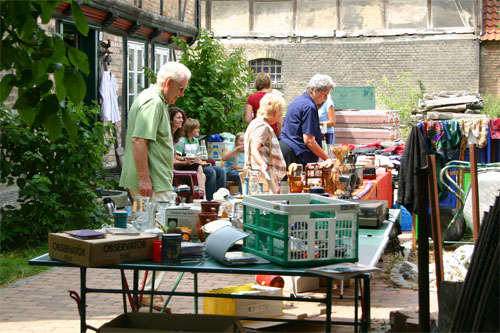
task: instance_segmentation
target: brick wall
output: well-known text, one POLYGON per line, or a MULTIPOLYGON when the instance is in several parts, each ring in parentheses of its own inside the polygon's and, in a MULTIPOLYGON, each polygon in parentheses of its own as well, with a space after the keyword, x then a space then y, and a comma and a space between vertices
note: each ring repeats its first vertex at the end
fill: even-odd
POLYGON ((337 86, 363 86, 370 85, 369 81, 379 81, 384 75, 393 83, 402 71, 410 72, 417 88, 417 80, 421 80, 427 92, 435 92, 443 90, 456 90, 479 91, 479 45, 476 40, 451 38, 435 39, 383 37, 370 39, 347 38, 343 39, 302 39, 297 43, 286 39, 271 41, 267 43, 244 40, 224 40, 227 48, 243 47, 245 57, 249 60, 261 58, 271 58, 282 61, 283 83, 282 93, 284 93, 287 104, 304 91, 306 85, 312 75, 319 73, 330 74, 337 86))
POLYGON ((480 84, 479 89, 481 94, 494 94, 500 97, 500 84, 499 80, 500 76, 500 41, 484 41, 481 43, 480 60, 481 64, 480 79, 480 84))

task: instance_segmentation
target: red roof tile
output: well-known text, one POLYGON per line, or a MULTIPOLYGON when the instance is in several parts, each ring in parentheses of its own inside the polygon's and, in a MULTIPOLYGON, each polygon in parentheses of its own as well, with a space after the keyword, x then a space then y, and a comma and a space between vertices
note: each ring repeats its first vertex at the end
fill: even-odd
POLYGON ((500 0, 484 0, 483 5, 483 33, 480 40, 487 41, 495 40, 500 41, 500 28, 497 27, 500 25, 500 13, 499 15, 500 7, 500 0))

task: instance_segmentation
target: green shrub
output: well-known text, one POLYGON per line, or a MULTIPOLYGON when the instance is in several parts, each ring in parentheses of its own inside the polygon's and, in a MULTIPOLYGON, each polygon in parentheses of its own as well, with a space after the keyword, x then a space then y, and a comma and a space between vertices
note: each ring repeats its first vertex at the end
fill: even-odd
POLYGON ((423 98, 425 88, 421 80, 414 81, 410 73, 402 72, 398 76, 396 82, 392 82, 384 75, 379 83, 370 81, 369 84, 376 87, 376 96, 377 102, 392 110, 399 111, 401 136, 404 140, 406 138, 415 122, 411 118, 412 112, 417 109, 419 100, 423 98))
POLYGON ((0 182, 9 185, 16 184, 19 189, 19 198, 16 206, 8 205, 1 208, 0 237, 2 250, 24 247, 35 246, 46 240, 49 232, 97 227, 104 221, 106 214, 96 189, 108 187, 103 181, 103 157, 112 142, 110 138, 110 127, 98 122, 90 124, 89 119, 93 119, 99 110, 97 107, 75 107, 69 102, 67 108, 71 117, 77 122, 76 144, 72 145, 65 128, 57 140, 50 141, 43 125, 28 125, 9 110, 2 107, 0 111, 0 182))
POLYGON ((488 94, 483 96, 483 101, 484 105, 481 113, 486 115, 490 118, 500 118, 500 96, 495 95, 491 94, 488 94))
POLYGON ((233 52, 227 52, 222 43, 215 38, 213 32, 201 30, 194 45, 188 46, 182 39, 175 37, 174 39, 184 51, 180 61, 191 70, 192 76, 184 96, 177 101, 175 105, 186 111, 188 117, 195 118, 200 121, 200 132, 206 134, 213 134, 225 132, 237 133, 245 129, 244 114, 249 83, 253 78, 253 74, 242 55, 242 49, 238 49, 233 52))

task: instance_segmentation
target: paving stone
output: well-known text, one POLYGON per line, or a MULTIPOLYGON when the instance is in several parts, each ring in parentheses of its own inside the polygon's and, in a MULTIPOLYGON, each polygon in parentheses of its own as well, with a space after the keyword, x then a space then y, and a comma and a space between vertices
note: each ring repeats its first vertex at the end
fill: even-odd
MULTIPOLYGON (((78 332, 80 324, 76 302, 69 297, 68 290, 80 291, 79 270, 74 268, 55 268, 38 275, 7 286, 0 290, 0 332, 20 332, 24 333, 44 331, 57 332, 78 332), (26 313, 29 313, 30 322, 26 322, 26 313)), ((377 273, 371 283, 371 317, 374 322, 389 323, 389 313, 392 311, 418 305, 418 291, 396 288, 383 279, 384 274, 377 273)), ((87 323, 97 328, 123 312, 122 296, 111 294, 93 294, 87 294, 87 323)), ((198 274, 199 291, 255 282, 255 277, 247 275, 198 274)), ((102 269, 88 269, 88 287, 116 288, 121 285, 120 273, 114 270, 102 269)), ((335 290, 334 304, 332 313, 335 320, 352 320, 354 312, 352 304, 353 287, 344 288, 344 299, 338 299, 339 289, 335 290)), ((171 299, 169 305, 174 313, 194 313, 194 298, 176 296, 171 299)), ((192 291, 194 276, 190 273, 186 273, 178 287, 178 291, 192 291)), ((168 273, 159 290, 170 290, 180 273, 168 273)), ((352 326, 334 326, 331 332, 352 332, 352 326)), ((435 292, 431 292, 431 311, 437 311, 437 298, 435 292)), ((392 256, 380 264, 384 272, 392 260, 392 256)), ((130 271, 125 273, 130 287, 134 276, 130 271)), ((203 311, 203 298, 198 300, 198 310, 203 311)), ((323 331, 324 327, 320 325, 318 331, 323 331)), ((293 302, 300 308, 300 302, 293 302)), ((131 308, 127 300, 127 310, 131 308)), ((148 311, 145 307, 140 311, 148 311)), ((358 314, 361 316, 361 306, 358 314)))

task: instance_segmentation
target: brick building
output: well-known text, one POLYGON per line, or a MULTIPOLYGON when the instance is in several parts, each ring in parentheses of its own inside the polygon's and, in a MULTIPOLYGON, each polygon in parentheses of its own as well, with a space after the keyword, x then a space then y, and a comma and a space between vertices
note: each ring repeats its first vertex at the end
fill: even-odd
POLYGON ((480 61, 481 65, 480 78, 480 91, 483 93, 491 93, 500 96, 500 30, 498 27, 500 24, 500 0, 485 0, 483 4, 483 23, 480 40, 481 40, 480 61))
MULTIPOLYGON (((191 43, 195 41, 200 25, 200 4, 198 0, 93 0, 89 2, 81 2, 80 6, 89 26, 88 36, 80 35, 72 19, 70 3, 62 2, 53 12, 53 18, 46 28, 50 32, 57 32, 66 34, 72 42, 73 46, 87 54, 89 61, 90 75, 84 76, 87 90, 84 102, 88 104, 99 99, 99 85, 103 69, 110 69, 118 85, 118 102, 122 121, 115 124, 119 146, 125 140, 127 111, 132 101, 148 83, 142 68, 146 66, 156 71, 167 60, 176 59, 178 53, 171 37, 175 35, 191 43)), ((17 198, 17 189, 13 187, 8 188, 0 183, 0 205, 14 202, 17 198)), ((17 90, 13 89, 5 104, 12 107, 17 97, 17 90)), ((115 164, 114 154, 112 150, 107 157, 108 165, 115 164)))
POLYGON ((442 1, 438 0, 400 1, 374 0, 353 1, 263 0, 202 0, 202 27, 214 30, 217 36, 223 39, 225 46, 230 49, 241 47, 245 50, 244 54, 253 68, 280 71, 274 77, 274 87, 280 89, 288 102, 301 93, 310 77, 319 72, 329 74, 339 86, 365 86, 378 81, 384 76, 394 83, 402 72, 409 72, 417 85, 417 80, 421 80, 427 92, 447 90, 460 90, 498 93, 498 65, 495 78, 491 67, 495 68, 494 59, 498 63, 498 43, 483 40, 482 21, 483 9, 492 19, 499 7, 497 0, 475 0, 442 1))
POLYGON ((65 2, 58 6, 53 14, 53 29, 74 36, 75 46, 87 54, 91 70, 90 76, 86 77, 87 90, 86 103, 99 99, 98 93, 102 72, 108 68, 113 74, 118 86, 118 102, 122 121, 115 124, 118 134, 118 142, 120 146, 125 134, 127 111, 135 98, 148 83, 142 68, 146 66, 156 71, 165 62, 176 58, 176 46, 170 38, 175 35, 180 37, 190 43, 194 42, 199 29, 200 15, 199 3, 195 0, 180 1, 176 0, 94 0, 89 3, 82 3, 81 6, 90 28, 88 36, 79 35, 72 22, 69 4, 65 2))

